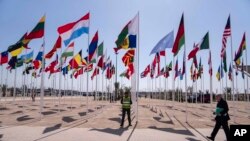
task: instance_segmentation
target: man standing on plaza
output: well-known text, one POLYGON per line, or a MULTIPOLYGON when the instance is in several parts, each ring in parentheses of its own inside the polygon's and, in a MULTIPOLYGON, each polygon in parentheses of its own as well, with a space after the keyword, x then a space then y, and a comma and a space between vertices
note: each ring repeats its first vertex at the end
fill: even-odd
POLYGON ((123 96, 121 100, 122 108, 122 118, 120 126, 123 127, 124 123, 125 114, 127 113, 128 118, 129 126, 132 126, 131 123, 130 111, 132 103, 131 97, 129 95, 129 91, 126 91, 125 94, 124 98, 123 96))
POLYGON ((220 96, 222 95, 217 95, 216 97, 217 103, 218 101, 216 109, 214 113, 216 115, 215 119, 216 123, 214 128, 212 132, 210 137, 206 137, 209 139, 213 141, 214 141, 215 137, 221 126, 223 127, 227 140, 228 141, 230 141, 230 136, 229 134, 230 132, 228 124, 228 120, 230 120, 230 118, 228 112, 229 110, 227 102, 220 96))

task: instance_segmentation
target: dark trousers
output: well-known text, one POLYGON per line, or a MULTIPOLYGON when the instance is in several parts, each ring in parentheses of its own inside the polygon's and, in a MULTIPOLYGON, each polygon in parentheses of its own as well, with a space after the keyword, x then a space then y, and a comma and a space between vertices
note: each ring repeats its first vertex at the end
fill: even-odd
POLYGON ((228 121, 227 120, 223 120, 219 119, 215 121, 217 122, 216 123, 214 128, 211 134, 211 137, 214 139, 220 128, 222 126, 224 130, 227 140, 228 141, 230 141, 230 134, 229 136, 230 132, 228 124, 228 121))
POLYGON ((125 117, 126 112, 127 113, 129 125, 131 125, 131 120, 130 113, 130 109, 124 109, 123 107, 122 112, 122 117, 121 126, 123 126, 125 117))

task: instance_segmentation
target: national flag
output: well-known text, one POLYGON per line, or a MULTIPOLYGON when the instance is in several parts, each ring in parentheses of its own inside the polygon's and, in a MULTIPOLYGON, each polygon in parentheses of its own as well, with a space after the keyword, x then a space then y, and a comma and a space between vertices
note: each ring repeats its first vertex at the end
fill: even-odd
POLYGON ((245 38, 245 33, 244 33, 241 43, 237 52, 234 59, 235 63, 243 54, 243 52, 246 48, 246 38, 245 40, 246 36, 245 38))
POLYGON ((127 51, 122 58, 122 60, 125 65, 126 66, 127 66, 132 63, 134 62, 134 60, 135 50, 133 49, 131 49, 127 51))
POLYGON ((223 35, 222 42, 221 57, 223 57, 225 50, 226 52, 227 39, 230 35, 231 37, 231 30, 230 21, 230 17, 229 15, 227 22, 227 23, 224 30, 223 35))
POLYGON ((77 53, 69 62, 69 66, 70 64, 71 68, 77 69, 81 64, 82 66, 82 50, 80 50, 79 53, 77 53))
POLYGON ((150 53, 150 55, 154 53, 159 53, 157 52, 165 51, 166 48, 171 48, 173 47, 174 37, 174 31, 172 31, 169 33, 160 40, 152 50, 150 53))
POLYGON ((141 74, 141 78, 146 77, 148 74, 149 72, 150 74, 150 66, 149 64, 141 74), (142 76, 143 76, 144 77, 142 77, 142 76))
POLYGON ((128 67, 127 73, 128 79, 132 76, 135 71, 134 69, 134 65, 133 64, 129 64, 128 67))
POLYGON ((174 80, 175 80, 177 76, 178 78, 178 72, 179 74, 178 67, 178 59, 176 60, 175 69, 175 75, 174 80))
POLYGON ((138 30, 139 19, 138 14, 130 21, 129 21, 118 36, 117 41, 116 39, 116 43, 115 41, 117 47, 115 48, 114 49, 116 53, 117 53, 119 49, 125 49, 132 48, 136 48, 136 42, 137 38, 138 30))
POLYGON ((17 59, 17 56, 12 56, 14 57, 11 57, 8 63, 9 66, 7 67, 11 69, 9 70, 14 69, 16 68, 17 59))
POLYGON ((99 67, 102 69, 104 68, 104 55, 102 55, 99 59, 97 65, 99 67))
POLYGON ((22 52, 24 48, 28 49, 27 44, 27 42, 24 42, 25 39, 27 35, 27 33, 26 33, 21 37, 22 38, 18 40, 20 41, 18 41, 13 45, 9 46, 7 50, 11 55, 12 56, 17 56, 22 53, 22 52))
POLYGON ((16 64, 16 68, 23 66, 24 61, 23 58, 19 57, 21 58, 18 58, 16 64))
POLYGON ((150 77, 153 78, 154 78, 155 68, 155 66, 152 61, 150 72, 150 77))
POLYGON ((84 72, 84 67, 81 67, 78 69, 74 72, 73 73, 76 80, 78 76, 83 74, 84 72))
POLYGON ((226 52, 225 50, 223 57, 223 68, 226 73, 227 73, 227 58, 226 60, 227 57, 226 52))
POLYGON ((172 60, 167 67, 166 65, 166 69, 170 71, 172 70, 172 60))
POLYGON ((244 65, 243 60, 242 58, 242 63, 241 68, 242 76, 243 80, 245 78, 244 73, 244 65))
POLYGON ((193 63, 196 69, 198 69, 198 64, 196 56, 193 58, 193 63))
POLYGON ((209 73, 211 77, 212 75, 212 70, 213 72, 212 67, 212 62, 211 53, 211 49, 209 52, 209 57, 208 61, 209 67, 209 73))
POLYGON ((28 64, 29 63, 33 61, 33 54, 34 52, 33 51, 25 55, 22 55, 21 57, 24 63, 28 64))
POLYGON ((45 68, 45 72, 49 72, 48 71, 51 73, 55 72, 55 68, 57 64, 58 66, 58 55, 56 55, 56 59, 50 63, 48 67, 45 68))
POLYGON ((93 72, 92 77, 91 75, 91 80, 93 80, 95 76, 99 74, 99 68, 96 67, 93 72))
POLYGON ((45 18, 45 14, 40 20, 38 23, 33 29, 27 36, 25 39, 31 40, 32 39, 40 38, 44 36, 44 32, 45 18))
POLYGON ((33 65, 35 70, 39 69, 42 63, 43 54, 44 48, 44 43, 43 43, 40 49, 40 50, 37 55, 34 61, 33 60, 33 65))
POLYGON ((88 13, 80 19, 74 22, 69 23, 59 27, 57 30, 60 35, 62 38, 65 45, 66 46, 68 46, 71 42, 72 41, 77 38, 81 36, 81 35, 85 33, 85 34, 89 34, 89 16, 90 14, 88 13))
POLYGON ((8 62, 8 51, 5 51, 1 53, 0 56, 0 65, 2 65, 8 62))
POLYGON ((193 49, 188 55, 188 60, 190 60, 190 59, 195 57, 197 52, 199 51, 199 44, 195 44, 194 42, 194 46, 193 49))
POLYGON ((91 64, 93 63, 89 64, 85 67, 84 72, 89 72, 93 70, 93 64, 91 64))
POLYGON ((50 59, 54 54, 57 50, 58 49, 62 48, 61 47, 61 43, 62 41, 60 36, 59 36, 56 41, 56 42, 53 47, 45 56, 46 59, 50 59))
POLYGON ((185 41, 184 26, 184 14, 182 14, 182 17, 180 22, 179 27, 176 38, 175 39, 174 44, 172 50, 172 51, 174 55, 175 56, 176 56, 183 45, 184 45, 185 41))
POLYGON ((98 58, 99 56, 103 56, 104 43, 103 42, 98 46, 97 53, 98 58))
POLYGON ((31 72, 29 71, 35 68, 31 65, 28 66, 27 65, 24 71, 23 70, 23 75, 28 74, 31 72))
POLYGON ((97 31, 94 36, 89 46, 88 51, 89 56, 87 61, 90 62, 92 61, 92 58, 95 59, 94 56, 95 58, 96 54, 95 56, 98 45, 98 31, 97 31))
POLYGON ((207 32, 203 38, 199 48, 199 50, 209 49, 210 48, 209 45, 209 32, 207 32))
MULTIPOLYGON (((241 62, 240 58, 238 58, 235 62, 237 68, 240 66, 241 62)), ((237 55, 235 51, 235 57, 236 59, 236 55, 237 55)))
MULTIPOLYGON (((186 61, 185 63, 185 52, 184 50, 183 59, 183 65, 182 69, 181 76, 184 76, 186 70, 185 65, 186 61)), ((182 79, 181 78, 181 80, 182 80, 182 79)))
POLYGON ((220 72, 221 70, 220 75, 221 80, 224 76, 224 72, 222 67, 223 67, 222 61, 221 63, 221 67, 220 72))
POLYGON ((67 57, 69 57, 73 56, 74 52, 74 42, 72 42, 64 51, 61 56, 62 60, 64 60, 65 63, 67 57))
POLYGON ((64 67, 63 66, 62 71, 64 76, 69 73, 67 72, 70 71, 70 65, 68 65, 64 67))
POLYGON ((220 76, 221 72, 220 67, 219 65, 218 71, 216 75, 217 80, 220 81, 221 77, 220 76))
POLYGON ((230 78, 228 79, 232 81, 232 67, 230 62, 228 77, 230 78))

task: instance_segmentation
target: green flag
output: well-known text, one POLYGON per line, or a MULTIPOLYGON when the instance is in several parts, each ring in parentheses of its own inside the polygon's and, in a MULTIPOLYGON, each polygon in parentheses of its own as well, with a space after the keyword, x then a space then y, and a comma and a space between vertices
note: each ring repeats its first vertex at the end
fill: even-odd
POLYGON ((98 46, 98 50, 97 55, 98 57, 103 55, 103 46, 104 48, 103 42, 98 46))
POLYGON ((209 32, 207 32, 205 36, 203 38, 202 42, 200 46, 200 50, 207 49, 209 49, 209 32))

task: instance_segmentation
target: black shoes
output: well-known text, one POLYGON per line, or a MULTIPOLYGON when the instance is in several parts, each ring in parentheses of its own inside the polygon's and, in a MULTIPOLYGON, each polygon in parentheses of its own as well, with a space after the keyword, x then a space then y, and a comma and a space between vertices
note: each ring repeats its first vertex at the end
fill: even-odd
POLYGON ((208 136, 206 137, 212 141, 214 141, 214 138, 208 136))

